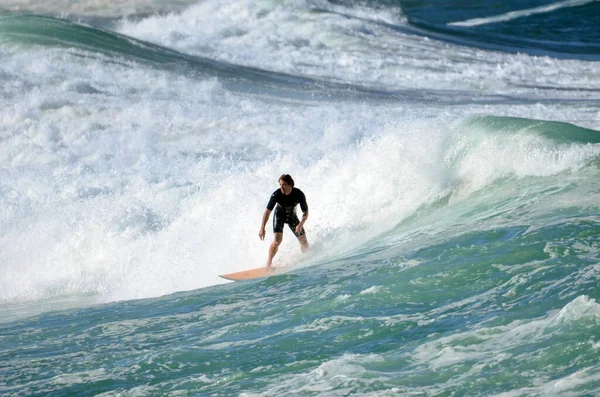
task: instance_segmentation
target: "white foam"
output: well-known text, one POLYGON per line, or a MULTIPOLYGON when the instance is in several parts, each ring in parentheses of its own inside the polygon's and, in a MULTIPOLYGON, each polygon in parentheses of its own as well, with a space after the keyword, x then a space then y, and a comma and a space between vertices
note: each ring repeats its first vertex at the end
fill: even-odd
POLYGON ((597 368, 586 368, 560 378, 549 381, 539 381, 540 384, 530 387, 525 387, 494 395, 496 397, 515 397, 525 395, 546 395, 550 396, 554 395, 569 396, 580 396, 581 392, 577 387, 584 385, 592 385, 597 384, 600 380, 600 374, 597 373, 597 368))
POLYGON ((579 296, 560 310, 552 320, 552 324, 568 324, 583 319, 600 324, 600 305, 593 299, 591 299, 587 296, 579 296))
POLYGON ((48 14, 65 16, 106 17, 113 17, 132 16, 146 13, 170 11, 196 2, 198 0, 169 0, 168 2, 163 0, 48 0, 41 2, 34 0, 3 0, 2 5, 5 10, 17 12, 21 12, 25 11, 38 14, 48 14))
POLYGON ((364 367, 370 363, 377 363, 383 361, 384 357, 374 354, 361 355, 355 354, 345 354, 341 356, 321 363, 317 368, 309 372, 297 374, 293 374, 275 383, 269 385, 264 393, 271 395, 294 394, 307 394, 334 392, 336 394, 346 394, 356 391, 354 384, 360 382, 361 386, 372 384, 376 384, 379 380, 377 375, 370 371, 368 379, 363 375, 369 371, 364 367))
MULTIPOLYGON (((526 321, 515 321, 505 326, 485 328, 464 332, 441 338, 425 343, 417 348, 411 357, 416 365, 426 365, 433 371, 448 366, 466 362, 477 362, 481 367, 513 358, 513 354, 505 353, 519 346, 535 343, 541 343, 553 337, 556 332, 573 327, 579 327, 582 322, 597 326, 600 312, 600 305, 593 300, 586 296, 579 296, 559 311, 538 319, 526 321)), ((526 359, 528 354, 524 354, 519 359, 526 359)), ((592 345, 594 340, 585 342, 592 345)))
POLYGON ((370 294, 376 294, 385 289, 381 286, 372 286, 360 292, 361 295, 370 294))

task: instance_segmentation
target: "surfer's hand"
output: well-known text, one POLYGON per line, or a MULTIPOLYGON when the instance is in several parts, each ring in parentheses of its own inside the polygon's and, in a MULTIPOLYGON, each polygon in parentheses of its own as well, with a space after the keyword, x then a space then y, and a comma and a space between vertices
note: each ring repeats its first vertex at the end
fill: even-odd
POLYGON ((303 224, 301 223, 300 223, 296 226, 295 230, 296 234, 300 233, 303 228, 303 224))
POLYGON ((259 232, 259 238, 262 240, 264 240, 265 236, 266 233, 264 228, 261 228, 259 232))

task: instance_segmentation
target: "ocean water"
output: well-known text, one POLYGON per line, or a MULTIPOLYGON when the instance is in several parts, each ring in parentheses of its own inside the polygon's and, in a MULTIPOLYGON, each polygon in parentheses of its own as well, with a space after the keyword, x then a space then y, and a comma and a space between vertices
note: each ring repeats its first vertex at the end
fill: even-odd
POLYGON ((600 394, 600 30, 600 2, 592 0, 478 2, 405 0, 135 0, 4 0, 0 10, 0 396, 47 396, 592 396, 600 394), (264 208, 282 173, 290 173, 306 195, 311 212, 305 229, 312 248, 303 255, 289 229, 274 263, 283 271, 266 279, 230 283, 217 275, 264 265, 272 233, 262 242, 257 236, 264 208))

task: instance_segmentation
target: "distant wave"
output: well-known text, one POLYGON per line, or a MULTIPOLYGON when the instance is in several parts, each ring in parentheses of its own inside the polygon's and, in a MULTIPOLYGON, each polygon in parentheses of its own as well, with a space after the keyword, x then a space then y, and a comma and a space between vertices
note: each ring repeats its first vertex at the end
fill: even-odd
POLYGON ((324 98, 396 101, 414 101, 423 103, 432 102, 441 103, 445 102, 454 103, 464 101, 470 103, 503 103, 510 99, 502 95, 483 94, 478 97, 471 92, 392 87, 388 88, 363 86, 320 78, 267 70, 254 67, 234 64, 201 56, 187 54, 159 45, 137 39, 111 31, 77 23, 64 19, 28 14, 9 14, 0 16, 0 41, 77 49, 95 54, 118 57, 127 61, 147 63, 153 67, 169 69, 185 74, 199 74, 221 79, 220 83, 233 91, 264 95, 289 97, 300 100, 312 100, 324 98))
POLYGON ((600 60, 600 36, 596 25, 600 9, 600 2, 596 0, 565 0, 535 7, 523 8, 522 4, 516 1, 507 1, 497 7, 496 15, 489 15, 492 8, 483 3, 471 6, 451 7, 442 5, 428 8, 427 4, 418 2, 414 5, 403 7, 403 11, 406 15, 409 22, 415 28, 423 30, 423 34, 435 39, 466 46, 513 53, 518 52, 536 56, 549 56, 561 59, 576 59, 590 61, 600 60))
POLYGON ((495 16, 483 18, 475 18, 464 21, 447 23, 450 26, 460 26, 469 27, 501 22, 508 21, 536 14, 548 13, 563 8, 580 6, 598 1, 596 0, 567 0, 561 2, 537 7, 510 12, 495 16))
POLYGON ((475 30, 475 26, 437 25, 417 18, 409 18, 409 22, 414 26, 425 31, 422 34, 435 39, 459 45, 513 53, 520 52, 535 56, 549 56, 561 59, 577 59, 589 61, 600 61, 600 44, 594 43, 573 42, 569 41, 564 42, 519 36, 512 36, 504 33, 475 30))
MULTIPOLYGON (((264 91, 265 86, 293 89, 316 90, 326 88, 330 89, 335 88, 347 91, 353 88, 346 84, 336 84, 306 77, 264 70, 252 67, 237 65, 200 56, 186 54, 155 44, 136 39, 114 32, 72 22, 68 20, 44 16, 24 14, 8 14, 0 17, 0 41, 8 41, 49 46, 68 47, 110 56, 120 56, 128 60, 149 63, 154 66, 175 70, 179 69, 183 73, 200 73, 229 80, 259 82, 264 91)), ((354 90, 361 90, 358 86, 354 90)))

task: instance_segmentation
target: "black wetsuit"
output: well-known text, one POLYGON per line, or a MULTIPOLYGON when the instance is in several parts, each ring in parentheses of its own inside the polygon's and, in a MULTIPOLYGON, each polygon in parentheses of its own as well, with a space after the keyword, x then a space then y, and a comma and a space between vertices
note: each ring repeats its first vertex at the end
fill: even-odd
POLYGON ((273 218, 273 229, 274 233, 283 233, 284 224, 287 223, 296 236, 301 236, 305 234, 304 228, 298 233, 295 232, 295 228, 300 222, 296 213, 296 207, 299 203, 303 213, 308 210, 306 199, 304 193, 300 190, 296 188, 292 188, 292 192, 288 195, 286 195, 279 189, 273 193, 267 205, 267 210, 275 210, 273 218), (275 204, 278 206, 275 208, 275 204))

